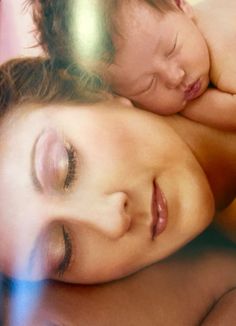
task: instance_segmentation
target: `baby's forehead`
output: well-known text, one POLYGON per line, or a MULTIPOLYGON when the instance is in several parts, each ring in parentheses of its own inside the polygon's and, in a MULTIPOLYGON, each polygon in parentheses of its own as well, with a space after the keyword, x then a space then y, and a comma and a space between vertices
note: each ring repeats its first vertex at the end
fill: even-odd
POLYGON ((166 30, 166 23, 162 14, 155 8, 151 6, 145 1, 131 0, 133 1, 124 1, 120 7, 114 19, 115 30, 112 34, 112 39, 115 50, 115 54, 113 62, 114 63, 122 66, 123 61, 127 62, 127 52, 132 52, 134 57, 139 57, 139 52, 143 56, 144 53, 149 54, 154 51, 153 46, 157 47, 162 43, 164 39, 167 39, 167 34, 172 33, 172 30, 166 30), (148 42, 148 48, 144 49, 147 45, 148 42), (135 46, 136 48, 134 53, 133 51, 135 46))
POLYGON ((140 27, 140 23, 144 24, 148 17, 160 14, 159 10, 153 6, 152 6, 147 2, 149 1, 129 0, 124 0, 120 2, 115 11, 115 15, 113 17, 114 22, 116 27, 117 27, 118 34, 123 32, 127 32, 132 29, 134 29, 138 27, 140 27))

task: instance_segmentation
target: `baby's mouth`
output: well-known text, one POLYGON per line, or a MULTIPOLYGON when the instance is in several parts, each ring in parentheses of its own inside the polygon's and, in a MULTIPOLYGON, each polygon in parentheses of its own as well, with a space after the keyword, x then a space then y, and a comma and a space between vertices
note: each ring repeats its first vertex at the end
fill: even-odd
POLYGON ((184 94, 185 100, 190 101, 198 97, 199 96, 199 92, 201 88, 201 82, 199 78, 198 80, 188 86, 184 92, 184 94))

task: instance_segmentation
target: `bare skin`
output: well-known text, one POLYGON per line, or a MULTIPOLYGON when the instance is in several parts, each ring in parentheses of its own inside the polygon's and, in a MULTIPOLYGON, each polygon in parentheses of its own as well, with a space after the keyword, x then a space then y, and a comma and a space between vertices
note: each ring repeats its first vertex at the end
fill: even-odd
POLYGON ((194 7, 196 22, 197 25, 202 32, 206 40, 209 49, 211 65, 210 68, 210 79, 215 88, 209 89, 200 97, 190 103, 183 113, 186 117, 221 128, 235 130, 236 126, 236 77, 236 66, 235 62, 236 50, 236 31, 235 27, 236 13, 236 3, 232 0, 227 1, 227 5, 221 0, 212 1, 212 0, 201 2, 194 7), (209 110, 199 110, 199 105, 207 105, 209 110), (222 26, 222 28, 217 28, 217 26, 222 26))
MULTIPOLYGON (((17 321, 19 326, 33 325, 37 326, 48 325, 62 325, 71 326, 80 324, 84 326, 91 325, 101 326, 114 325, 143 325, 150 326, 154 325, 165 326, 179 325, 183 326, 196 325, 205 325, 231 324, 235 319, 235 303, 234 305, 236 278, 236 259, 234 249, 220 246, 213 247, 208 245, 203 245, 196 242, 194 246, 188 247, 162 262, 158 263, 122 280, 101 285, 86 286, 55 283, 49 283, 44 290, 35 311, 30 310, 27 321, 18 313, 17 321)), ((24 293, 24 303, 29 306, 34 296, 30 287, 24 293)), ((4 325, 9 325, 9 315, 5 321, 4 325)), ((12 307, 8 302, 7 306, 12 307)))
MULTIPOLYGON (((214 209, 223 213, 235 198, 236 176, 236 135, 212 129, 180 116, 161 117, 111 100, 100 104, 83 106, 57 105, 34 109, 32 106, 21 108, 6 119, 2 125, 2 151, 1 188, 6 197, 1 204, 2 217, 1 240, 1 258, 2 270, 8 275, 31 280, 50 278, 67 282, 80 283, 97 283, 119 278, 127 275, 168 256, 191 240, 201 232, 213 221, 214 209), (68 175, 68 164, 63 165, 62 173, 54 174, 47 170, 47 174, 39 174, 43 189, 39 197, 37 188, 32 187, 32 174, 28 162, 38 137, 54 137, 62 149, 64 145, 59 134, 63 130, 63 138, 74 143, 81 162, 85 162, 69 192, 64 190, 63 178, 68 175), (153 179, 157 179, 168 203, 168 222, 166 226, 154 241, 150 226, 150 200, 153 189, 153 179), (69 255, 64 243, 64 228, 73 238, 70 245, 73 251, 73 258, 70 265, 59 273, 61 264, 69 255), (135 150, 130 156, 130 143, 135 150), (14 130, 8 126, 14 122, 14 130), (124 199, 128 200, 129 206, 125 205, 124 199), (108 169, 110 178, 106 178, 108 169), (148 128, 148 133, 142 132, 148 128), (52 194, 50 189, 56 189, 52 194)), ((230 225, 226 214, 223 220, 230 230, 230 225)), ((51 154, 48 160, 60 161, 51 154)), ((38 172, 36 164, 39 160, 34 160, 34 171, 38 172)))
POLYGON ((169 115, 178 112, 195 121, 225 130, 236 130, 236 87, 236 66, 235 62, 236 50, 236 31, 234 23, 236 19, 236 4, 234 0, 229 0, 226 6, 224 0, 211 0, 203 1, 193 7, 185 0, 175 1, 176 11, 170 10, 163 14, 146 3, 134 0, 130 2, 123 2, 118 9, 115 17, 120 33, 112 37, 117 50, 114 59, 108 70, 108 80, 116 93, 129 98, 139 106, 149 111, 164 115, 169 115), (210 82, 212 87, 208 87, 210 82))

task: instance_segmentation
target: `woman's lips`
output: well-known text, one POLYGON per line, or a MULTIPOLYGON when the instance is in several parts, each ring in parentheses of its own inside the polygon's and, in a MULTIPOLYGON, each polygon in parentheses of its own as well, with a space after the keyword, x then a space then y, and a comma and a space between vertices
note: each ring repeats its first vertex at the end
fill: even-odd
POLYGON ((166 200, 163 194, 158 185, 154 180, 153 183, 153 190, 151 208, 152 213, 152 217, 151 234, 152 240, 154 240, 156 236, 163 232, 167 225, 168 215, 167 205, 166 200))
POLYGON ((35 145, 34 160, 34 172, 37 183, 41 189, 47 191, 55 189, 61 185, 65 177, 65 171, 67 171, 68 159, 68 155, 63 141, 56 131, 52 129, 44 130, 37 140, 35 145))

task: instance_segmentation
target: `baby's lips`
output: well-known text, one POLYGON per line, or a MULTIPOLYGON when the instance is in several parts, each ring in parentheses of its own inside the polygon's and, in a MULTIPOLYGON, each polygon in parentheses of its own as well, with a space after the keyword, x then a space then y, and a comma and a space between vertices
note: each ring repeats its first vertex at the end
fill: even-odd
POLYGON ((196 81, 188 87, 185 91, 185 99, 188 101, 195 99, 197 96, 198 98, 199 93, 201 89, 201 82, 199 78, 197 81, 196 81))
POLYGON ((47 129, 40 135, 35 146, 34 165, 36 179, 40 186, 43 190, 48 191, 55 189, 63 185, 66 175, 68 168, 68 156, 67 151, 65 145, 63 141, 56 131, 52 129, 47 129))

